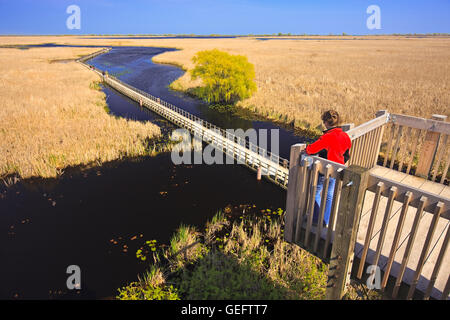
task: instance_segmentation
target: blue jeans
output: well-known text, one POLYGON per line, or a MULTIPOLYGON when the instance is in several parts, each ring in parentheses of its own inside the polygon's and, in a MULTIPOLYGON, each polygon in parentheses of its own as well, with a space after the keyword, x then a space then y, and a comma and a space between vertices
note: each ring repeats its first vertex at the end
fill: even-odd
MULTIPOLYGON (((331 209, 335 185, 335 179, 330 177, 329 182, 328 191, 326 197, 326 204, 324 213, 323 224, 326 227, 329 223, 331 209)), ((320 212, 321 196, 322 191, 325 178, 322 174, 319 174, 318 182, 316 191, 314 207, 313 222, 317 224, 320 212)))

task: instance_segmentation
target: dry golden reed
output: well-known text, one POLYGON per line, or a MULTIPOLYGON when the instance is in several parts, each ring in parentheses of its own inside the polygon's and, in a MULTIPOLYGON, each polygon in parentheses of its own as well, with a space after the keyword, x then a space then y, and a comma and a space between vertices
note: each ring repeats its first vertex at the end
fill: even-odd
MULTIPOLYGON (((274 120, 289 123, 294 122, 297 127, 314 129, 320 125, 320 114, 327 109, 334 108, 343 116, 344 122, 360 124, 373 118, 377 110, 386 109, 390 112, 419 116, 429 118, 433 114, 450 115, 450 37, 436 37, 416 38, 397 36, 331 36, 313 37, 321 40, 275 40, 263 41, 248 37, 232 39, 90 39, 88 37, 56 37, 0 37, 0 43, 9 44, 42 43, 49 42, 74 44, 173 47, 181 50, 166 52, 153 58, 155 62, 176 64, 187 70, 194 68, 191 59, 198 51, 216 48, 232 54, 244 54, 255 67, 258 91, 250 98, 239 104, 274 120)), ((187 72, 171 86, 182 91, 200 84, 191 80, 187 72)))
POLYGON ((101 79, 93 73, 74 61, 62 63, 64 59, 72 59, 99 50, 82 48, 34 48, 29 50, 7 49, 0 49, 0 177, 15 173, 23 178, 34 176, 55 177, 68 166, 90 163, 94 161, 101 162, 110 161, 125 156, 141 155, 146 153, 146 139, 160 134, 159 128, 151 123, 142 123, 114 117, 105 111, 105 95, 93 84, 101 79))
MULTIPOLYGON (((189 70, 193 67, 190 59, 197 51, 213 47, 235 54, 245 54, 255 66, 258 92, 240 104, 276 121, 289 122, 295 121, 297 127, 314 128, 321 124, 320 115, 326 109, 336 109, 343 117, 345 122, 359 124, 372 119, 377 110, 386 109, 391 112, 419 116, 429 118, 433 114, 450 115, 450 39, 387 39, 369 38, 364 40, 325 40, 321 41, 299 40, 295 41, 283 40, 260 41, 254 40, 223 40, 223 44, 212 45, 197 41, 196 45, 180 43, 186 49, 182 51, 168 52, 156 57, 154 61, 181 64, 189 70)), ((192 81, 187 73, 172 85, 177 89, 183 90, 200 84, 192 81)))

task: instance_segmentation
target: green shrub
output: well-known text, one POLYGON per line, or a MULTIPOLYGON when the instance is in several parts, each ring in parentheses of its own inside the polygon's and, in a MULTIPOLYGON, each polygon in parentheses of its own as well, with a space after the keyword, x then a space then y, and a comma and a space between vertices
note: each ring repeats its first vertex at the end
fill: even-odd
POLYGON ((192 59, 196 67, 190 72, 193 79, 201 78, 205 86, 194 89, 194 94, 211 103, 233 104, 240 100, 248 98, 255 92, 257 88, 254 82, 255 73, 253 64, 249 63, 246 57, 241 55, 231 55, 216 49, 212 50, 199 51, 192 59))
POLYGON ((199 234, 193 226, 187 226, 182 224, 178 229, 171 239, 169 249, 166 253, 166 258, 170 259, 172 265, 175 269, 179 268, 184 267, 186 263, 192 263, 203 256, 207 252, 207 248, 203 244, 199 242, 199 234))
POLYGON ((158 286, 148 285, 144 285, 139 282, 131 282, 128 286, 118 289, 119 294, 116 299, 125 300, 180 300, 177 290, 171 285, 167 286, 162 285, 158 286))
POLYGON ((232 219, 234 208, 228 207, 223 211, 219 211, 207 224, 203 235, 193 227, 181 225, 172 238, 169 246, 162 247, 157 250, 154 240, 146 242, 150 250, 138 250, 136 257, 141 259, 151 253, 156 254, 151 249, 161 253, 164 259, 153 259, 155 262, 139 280, 119 290, 118 299, 259 299, 324 299, 327 280, 327 265, 298 246, 283 241, 284 213, 283 208, 258 210, 255 205, 243 205, 246 214, 232 219))
POLYGON ((186 299, 202 300, 245 299, 284 299, 286 296, 286 290, 255 271, 249 265, 240 263, 230 255, 226 255, 216 250, 200 260, 192 272, 188 270, 183 270, 180 283, 180 294, 186 299))

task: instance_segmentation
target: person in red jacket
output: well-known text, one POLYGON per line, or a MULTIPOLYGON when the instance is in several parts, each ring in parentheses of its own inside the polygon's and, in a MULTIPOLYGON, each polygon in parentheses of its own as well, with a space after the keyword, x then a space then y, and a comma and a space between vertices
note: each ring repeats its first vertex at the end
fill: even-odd
MULTIPOLYGON (((344 165, 349 160, 349 150, 351 147, 351 138, 339 127, 340 119, 339 114, 334 110, 330 110, 323 113, 322 118, 323 123, 326 128, 323 135, 315 142, 307 146, 305 152, 310 155, 317 155, 321 157, 344 165)), ((324 221, 322 221, 323 225, 327 226, 329 222, 335 184, 335 178, 330 178, 327 195, 326 206, 324 213, 324 221)), ((323 188, 324 176, 320 174, 319 175, 315 199, 315 205, 314 209, 313 222, 317 224, 321 201, 321 195, 323 188)))

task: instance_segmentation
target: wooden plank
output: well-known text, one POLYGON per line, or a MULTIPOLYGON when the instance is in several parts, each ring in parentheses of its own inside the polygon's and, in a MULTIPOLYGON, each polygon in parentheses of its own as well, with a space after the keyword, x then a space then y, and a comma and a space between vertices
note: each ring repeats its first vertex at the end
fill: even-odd
POLYGON ((365 147, 366 152, 364 153, 363 162, 362 160, 363 166, 363 167, 368 168, 370 168, 369 163, 374 150, 374 135, 375 131, 373 130, 366 134, 365 147))
POLYGON ((369 151, 368 147, 368 143, 370 132, 367 133, 361 137, 362 140, 361 155, 358 166, 365 167, 365 160, 367 155, 369 151))
POLYGON ((447 176, 448 171, 450 162, 450 152, 449 152, 446 163, 445 167, 443 171, 442 177, 441 178, 440 183, 443 184, 447 176))
MULTIPOLYGON (((428 130, 425 136, 425 140, 424 140, 421 152, 421 157, 419 158, 419 162, 417 166, 416 175, 421 177, 428 178, 433 162, 437 149, 439 138, 440 140, 440 133, 430 130, 428 130)), ((441 121, 437 121, 433 120, 437 123, 441 122, 443 118, 440 118, 433 116, 435 120, 436 119, 441 119, 441 121)))
POLYGON ((443 190, 441 191, 440 196, 442 196, 442 197, 450 199, 450 186, 445 186, 443 190))
POLYGON ((440 193, 444 190, 445 186, 445 185, 427 180, 427 181, 424 182, 420 188, 420 189, 436 195, 440 195, 440 193))
POLYGON ((326 207, 327 198, 329 186, 330 179, 330 175, 332 170, 332 166, 327 164, 326 169, 324 176, 324 181, 322 191, 320 207, 319 215, 317 223, 316 233, 315 237, 313 253, 317 253, 318 246, 323 225, 323 220, 326 207))
POLYGON ((434 233, 436 229, 437 224, 444 205, 442 202, 436 204, 432 222, 425 241, 419 261, 417 265, 412 283, 411 283, 407 298, 408 300, 412 298, 422 271, 423 266, 425 262, 425 259, 428 253, 434 233))
POLYGON ((360 136, 357 141, 358 143, 358 151, 357 155, 355 159, 356 159, 354 164, 360 166, 361 166, 364 155, 366 150, 365 149, 365 143, 366 135, 362 135, 364 136, 360 136))
POLYGON ((393 169, 393 166, 395 162, 397 155, 398 151, 398 147, 401 139, 402 137, 403 126, 399 126, 398 132, 397 135, 397 139, 394 147, 392 153, 390 165, 390 169, 393 169))
MULTIPOLYGON (((383 245, 381 248, 381 253, 378 264, 381 268, 387 261, 387 257, 389 256, 389 248, 388 244, 392 242, 393 236, 395 231, 395 227, 402 207, 402 203, 398 201, 394 201, 392 207, 391 213, 388 218, 389 223, 387 227, 385 238, 383 245)), ((382 195, 379 207, 379 213, 375 220, 375 224, 372 238, 371 243, 367 257, 366 261, 372 261, 372 265, 376 255, 376 250, 380 237, 383 225, 384 218, 386 209, 389 203, 389 198, 382 195)), ((382 194, 387 190, 389 191, 389 186, 385 185, 382 190, 382 194)))
POLYGON ((397 171, 398 170, 390 169, 391 170, 385 177, 393 181, 400 183, 405 179, 407 175, 405 173, 397 171))
POLYGON ((449 277, 448 277, 444 292, 443 293, 441 297, 441 300, 447 300, 450 292, 450 274, 449 277))
MULTIPOLYGON (((333 199, 332 208, 330 214, 330 219, 327 232, 326 243, 325 241, 323 256, 326 260, 328 253, 328 248, 331 241, 333 232, 335 229, 335 225, 337 213, 337 211, 340 199, 342 189, 343 177, 337 177, 336 179, 334 195, 333 194, 333 199)), ((339 169, 338 170, 339 174, 343 175, 343 169, 341 168, 339 169)))
POLYGON ((390 135, 388 139, 388 144, 386 150, 385 157, 383 163, 383 167, 386 167, 391 151, 392 146, 394 139, 395 133, 397 126, 394 124, 391 125, 391 130, 390 135))
POLYGON ((355 123, 346 123, 348 124, 344 124, 340 126, 343 131, 346 132, 355 127, 354 124, 355 123))
MULTIPOLYGON (((443 241, 444 232, 449 222, 444 219, 439 219, 434 236, 431 242, 429 253, 426 258, 416 289, 425 292, 438 256, 439 250, 443 241)), ((412 283, 415 269, 420 258, 421 250, 425 242, 427 234, 432 222, 433 214, 427 213, 423 213, 420 224, 407 267, 403 281, 408 284, 412 283)), ((402 257, 404 253, 406 245, 409 235, 408 231, 412 228, 412 221, 408 221, 408 216, 414 216, 414 209, 408 209, 407 218, 404 225, 400 243, 396 252, 394 262, 390 274, 394 276, 398 274, 402 257)), ((445 283, 440 274, 436 282, 436 285, 432 292, 432 296, 436 298, 440 296, 439 290, 443 290, 445 283)), ((388 236, 396 230, 388 230, 385 243, 392 243, 392 239, 388 236)), ((395 227, 399 215, 395 215, 390 225, 395 227)), ((386 270, 387 266, 387 262, 380 265, 382 270, 386 270)), ((382 252, 382 258, 387 257, 389 252, 382 252)), ((450 267, 449 265, 444 267, 450 267)))
POLYGON ((378 176, 383 177, 392 172, 391 170, 385 167, 379 166, 375 166, 375 167, 371 169, 370 173, 378 176))
POLYGON ((372 146, 368 161, 368 165, 367 163, 368 168, 371 168, 375 166, 376 164, 376 159, 378 158, 379 150, 378 144, 379 140, 379 135, 380 129, 381 131, 383 127, 382 127, 375 129, 373 132, 371 140, 371 146, 372 146))
POLYGON ((381 141, 379 136, 381 131, 383 130, 383 126, 382 126, 373 131, 373 134, 371 144, 372 148, 370 156, 368 160, 367 167, 369 168, 373 168, 376 164, 378 158, 380 145, 381 141))
POLYGON ((344 170, 343 185, 341 196, 341 200, 339 205, 335 236, 331 254, 326 295, 327 299, 341 299, 344 293, 345 286, 353 262, 352 258, 354 251, 360 216, 368 178, 368 170, 357 166, 352 166, 344 170))
POLYGON ((386 233, 390 218, 394 201, 398 191, 396 187, 392 186, 389 190, 388 204, 387 204, 382 224, 379 238, 377 246, 376 251, 375 257, 372 263, 374 265, 378 265, 379 260, 384 242, 386 233))
POLYGON ((411 127, 424 130, 431 132, 446 134, 450 134, 450 123, 445 122, 441 120, 431 119, 427 119, 404 115, 396 114, 391 114, 392 121, 400 125, 411 127))
POLYGON ((361 255, 359 267, 357 275, 358 278, 361 279, 364 268, 364 266, 372 237, 373 230, 377 214, 381 196, 381 191, 384 185, 384 182, 379 182, 376 189, 375 193, 375 197, 373 201, 371 213, 369 223, 366 232, 366 236, 365 238, 363 251, 361 255))
POLYGON ((350 165, 356 164, 358 161, 358 159, 360 151, 360 139, 355 139, 352 143, 351 152, 350 165))
POLYGON ((401 213, 398 220, 397 227, 394 238, 391 245, 391 251, 389 255, 388 261, 384 271, 384 276, 381 285, 381 289, 385 289, 389 275, 392 267, 399 242, 407 212, 412 195, 412 193, 408 191, 405 196, 404 199, 401 213))
POLYGON ((324 174, 325 174, 327 165, 331 165, 333 168, 331 172, 331 177, 336 178, 339 176, 338 171, 340 169, 344 169, 348 167, 339 163, 335 162, 316 156, 310 156, 311 160, 312 158, 312 163, 318 161, 322 164, 319 167, 319 173, 324 174))
POLYGON ((309 196, 308 207, 307 211, 308 217, 306 230, 304 242, 304 246, 307 247, 309 243, 310 234, 311 230, 314 211, 315 194, 316 192, 317 187, 319 168, 321 166, 321 162, 317 160, 313 163, 313 166, 310 175, 310 180, 309 187, 310 185, 309 196))
POLYGON ((354 140, 379 127, 385 125, 388 121, 389 119, 388 114, 385 114, 380 116, 362 124, 361 125, 347 131, 347 133, 351 139, 352 140, 354 140))
MULTIPOLYGON (((450 228, 448 225, 446 235, 441 247, 437 261, 435 262, 435 266, 427 288, 424 297, 424 299, 429 299, 430 295, 438 276, 443 261, 446 253, 447 253, 448 245, 450 237, 450 228)), ((446 271, 447 271, 448 274, 448 268, 446 271)))
POLYGON ((353 157, 353 160, 352 165, 359 165, 362 153, 363 143, 363 136, 360 137, 354 140, 354 149, 355 153, 353 157))
MULTIPOLYGON (((368 190, 374 192, 376 187, 377 183, 381 181, 390 186, 395 186, 398 190, 399 197, 395 200, 403 202, 403 195, 408 191, 413 192, 413 199, 410 204, 412 206, 418 208, 420 196, 425 196, 428 200, 427 204, 424 209, 425 211, 430 212, 434 212, 434 205, 438 202, 444 202, 444 208, 443 212, 441 216, 446 219, 450 220, 450 199, 445 198, 440 196, 439 193, 433 193, 426 190, 429 187, 419 189, 412 187, 406 185, 383 177, 379 177, 370 173, 369 177, 368 190)), ((439 186, 439 188, 443 188, 443 186, 439 184, 428 181, 424 183, 430 183, 439 186)), ((382 193, 385 196, 387 196, 386 191, 382 193)))
POLYGON ((435 163, 434 172, 432 178, 433 183, 436 179, 437 174, 439 171, 440 163, 443 156, 447 148, 447 145, 448 135, 444 135, 446 136, 444 138, 440 137, 439 142, 440 147, 440 151, 438 155, 438 157, 435 163))
POLYGON ((364 135, 358 138, 358 154, 356 158, 356 162, 353 164, 363 167, 362 163, 363 163, 364 156, 366 152, 365 145, 365 141, 367 137, 367 135, 364 135))
POLYGON ((399 164, 398 171, 402 171, 404 161, 406 157, 406 150, 409 145, 411 137, 411 134, 412 128, 410 127, 407 128, 406 136, 406 140, 403 144, 400 151, 399 158, 399 164))
POLYGON ((421 189, 421 186, 428 180, 426 180, 422 178, 411 175, 405 175, 403 179, 399 181, 397 181, 401 183, 417 189, 421 189))
POLYGON ((377 129, 377 139, 376 150, 376 154, 374 158, 373 166, 376 166, 377 164, 379 154, 381 150, 381 146, 384 134, 384 132, 386 125, 384 125, 377 129))
MULTIPOLYGON (((431 242, 429 251, 426 257, 416 288, 416 292, 419 291, 425 293, 439 254, 439 249, 441 248, 445 234, 449 221, 441 218, 437 222, 436 228, 431 242)), ((426 238, 432 224, 433 218, 433 214, 428 213, 424 213, 421 222, 413 249, 403 281, 409 284, 413 283, 416 268, 421 256, 422 250, 426 242, 426 238)), ((439 274, 431 294, 431 296, 438 299, 444 289, 447 274, 439 274)), ((446 260, 442 267, 447 270, 450 270, 450 261, 446 260)), ((399 249, 399 253, 403 251, 401 247, 399 249)), ((394 268, 393 268, 394 272, 398 271, 394 268)))
POLYGON ((298 144, 291 146, 290 157, 289 179, 286 204, 285 225, 284 237, 285 241, 290 242, 294 242, 294 227, 295 219, 297 211, 297 203, 296 199, 297 199, 300 179, 299 174, 299 169, 300 155, 301 151, 305 149, 306 145, 302 144, 298 144))
POLYGON ((427 198, 422 196, 420 199, 420 205, 418 206, 408 241, 402 260, 402 263, 398 273, 392 296, 394 299, 397 297, 398 293, 410 256, 415 239, 416 239, 417 231, 419 229, 419 225, 427 199, 427 198))
POLYGON ((297 193, 297 197, 299 198, 297 217, 297 222, 295 230, 295 243, 298 243, 300 239, 300 234, 303 222, 303 219, 306 212, 308 200, 308 196, 309 176, 310 172, 309 168, 311 164, 312 160, 310 157, 308 157, 303 160, 302 159, 300 177, 301 181, 300 183, 300 187, 297 193))
MULTIPOLYGON (((357 243, 359 244, 356 249, 355 254, 359 256, 363 249, 363 245, 365 241, 366 233, 370 219, 372 208, 373 202, 376 195, 373 191, 366 190, 365 199, 364 197, 363 207, 361 215, 360 224, 357 237, 357 243)), ((381 197, 380 204, 383 200, 381 197)))

